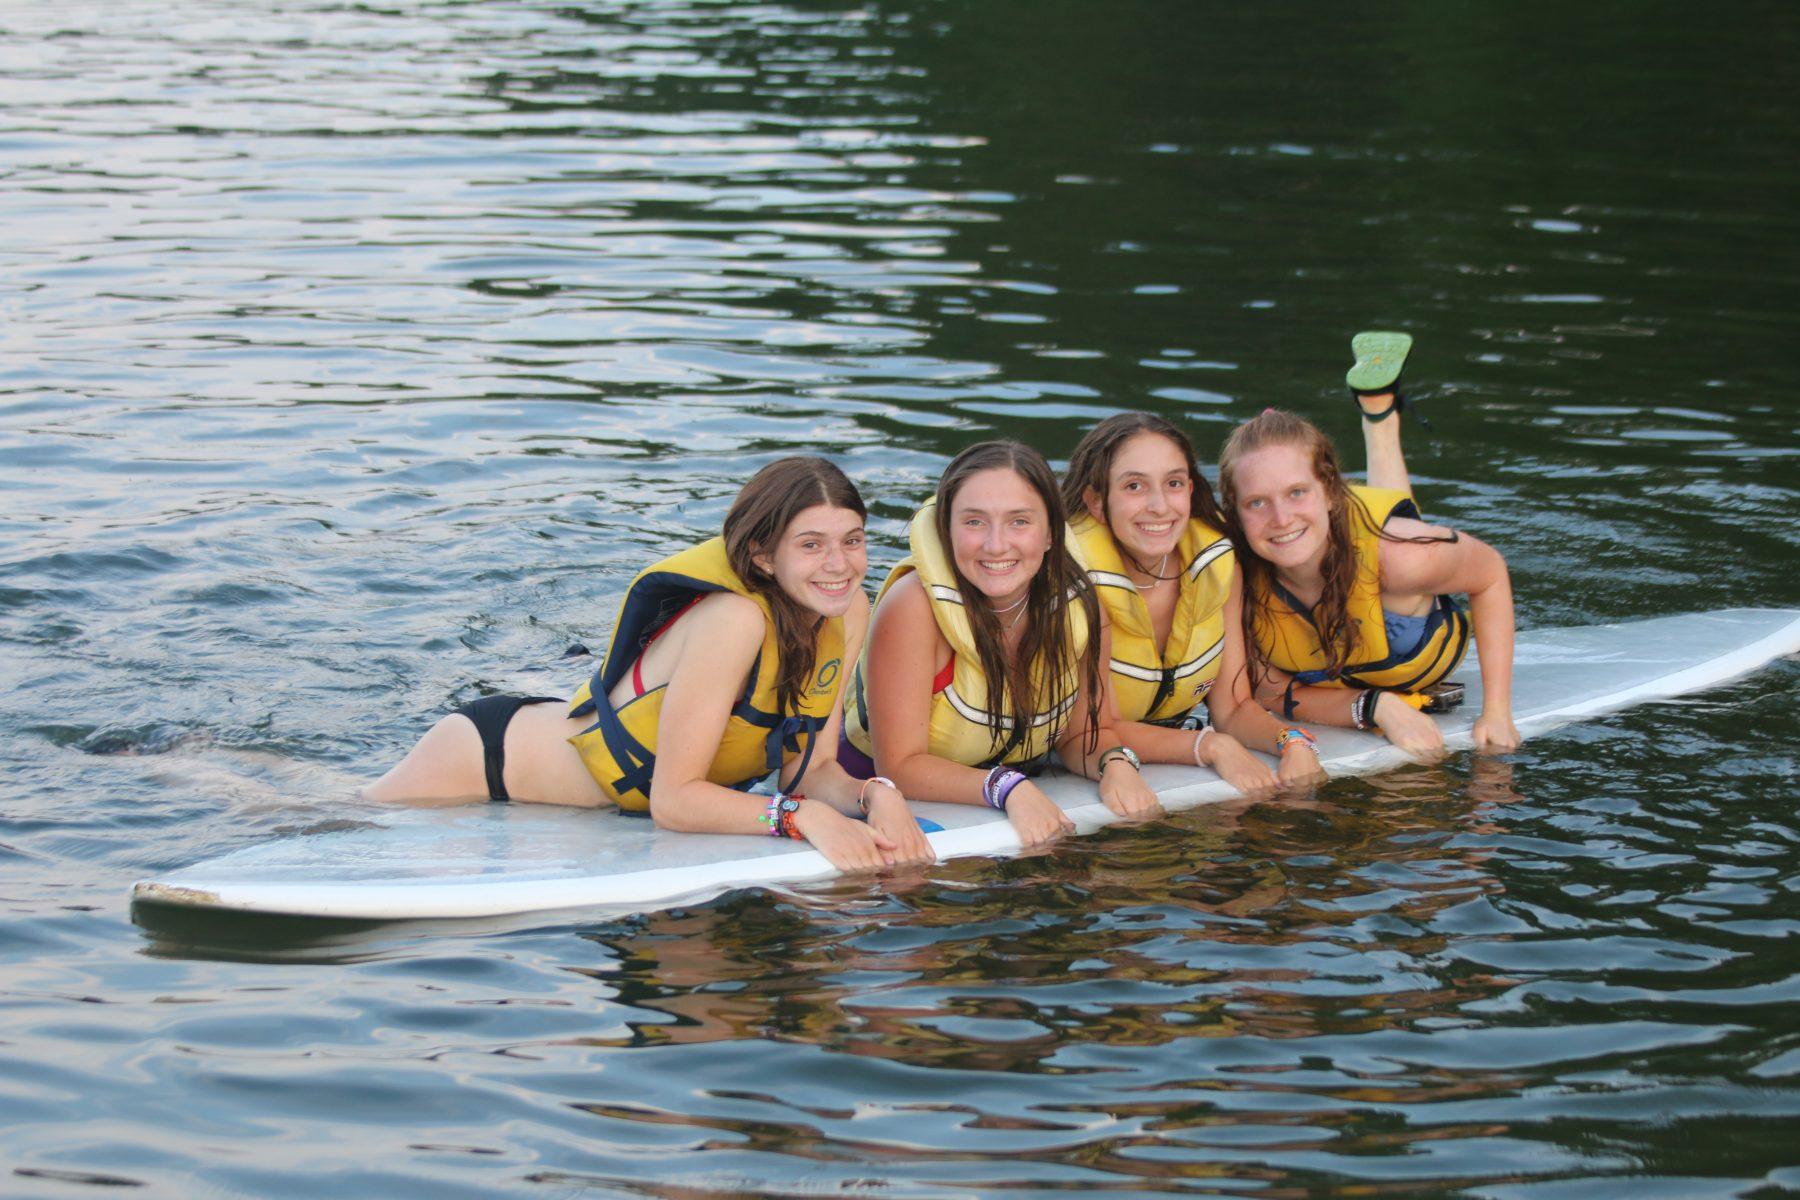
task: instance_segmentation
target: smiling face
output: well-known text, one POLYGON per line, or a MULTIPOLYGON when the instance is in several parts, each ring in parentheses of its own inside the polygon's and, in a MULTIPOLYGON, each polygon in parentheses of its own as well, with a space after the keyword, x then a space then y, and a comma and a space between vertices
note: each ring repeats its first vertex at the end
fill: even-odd
POLYGON ((1085 505, 1094 519, 1106 521, 1118 545, 1142 567, 1153 567, 1177 545, 1191 513, 1192 482, 1185 453, 1165 436, 1145 431, 1126 440, 1114 454, 1108 473, 1105 503, 1090 487, 1084 494, 1085 505))
POLYGON ((845 615, 868 570, 863 518, 853 510, 820 503, 802 510, 788 525, 770 553, 757 553, 752 560, 772 576, 782 591, 808 609, 827 618, 845 615))
POLYGON ((1236 513, 1252 552, 1284 573, 1302 574, 1316 570, 1323 559, 1330 537, 1330 509, 1325 489, 1314 473, 1310 456, 1303 446, 1286 443, 1270 445, 1244 455, 1233 467, 1236 513))
POLYGON ((1010 468, 996 468, 972 473, 949 499, 949 523, 952 557, 960 574, 998 608, 1022 598, 1044 561, 1049 545, 1049 516, 1044 500, 1025 478, 1010 468))

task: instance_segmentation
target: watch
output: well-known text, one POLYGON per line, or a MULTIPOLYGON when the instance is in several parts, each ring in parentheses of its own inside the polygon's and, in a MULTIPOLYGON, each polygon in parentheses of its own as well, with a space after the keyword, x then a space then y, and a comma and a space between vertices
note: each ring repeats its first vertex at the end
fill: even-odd
POLYGON ((1141 771, 1141 761, 1139 757, 1130 747, 1120 745, 1101 753, 1098 764, 1099 771, 1103 773, 1107 765, 1115 759, 1122 759, 1127 762, 1136 770, 1141 771))

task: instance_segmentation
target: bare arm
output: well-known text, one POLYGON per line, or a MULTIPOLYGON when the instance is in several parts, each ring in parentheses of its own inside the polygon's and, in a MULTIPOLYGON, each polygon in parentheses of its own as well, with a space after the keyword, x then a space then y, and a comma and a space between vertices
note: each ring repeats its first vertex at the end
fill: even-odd
MULTIPOLYGON (((671 629, 676 660, 663 700, 650 793, 650 812, 659 827, 678 831, 768 835, 768 800, 708 781, 705 777, 722 740, 731 709, 761 647, 766 617, 754 602, 731 593, 717 593, 706 598, 671 629)), ((795 815, 796 829, 840 870, 872 869, 890 861, 893 845, 823 802, 806 800, 795 815)))
MULTIPOLYGON (((1279 736, 1288 725, 1271 714, 1253 694, 1242 622, 1242 575, 1234 575, 1224 611, 1224 639, 1219 677, 1206 701, 1217 733, 1200 746, 1203 754, 1211 752, 1214 769, 1244 791, 1252 790, 1237 779, 1253 780, 1240 749, 1248 747, 1279 756, 1278 778, 1283 785, 1313 781, 1322 775, 1317 755, 1300 743, 1277 744, 1279 736), (1222 741, 1220 734, 1236 743, 1222 741), (1231 767, 1232 776, 1223 768, 1231 767)), ((1254 781, 1260 787, 1264 782, 1257 777, 1254 781)))
POLYGON ((929 754, 929 727, 933 678, 941 663, 949 659, 950 649, 933 616, 917 573, 909 574, 890 587, 875 610, 869 635, 871 639, 866 679, 873 756, 878 772, 893 779, 903 792, 916 799, 980 805, 983 771, 929 754))
MULTIPOLYGON (((1247 752, 1237 738, 1219 728, 1221 711, 1232 712, 1231 704, 1220 705, 1220 697, 1232 693, 1226 682, 1235 678, 1242 698, 1239 702, 1261 713, 1251 700, 1242 660, 1241 635, 1234 635, 1236 612, 1227 608, 1224 647, 1221 652, 1221 672, 1207 698, 1213 728, 1205 730, 1176 729, 1140 721, 1126 721, 1120 716, 1110 668, 1105 669, 1104 702, 1112 729, 1122 744, 1131 748, 1144 762, 1184 764, 1209 768, 1244 795, 1263 795, 1276 788, 1277 774, 1247 752)), ((1262 713, 1273 729, 1273 719, 1262 713)))
MULTIPOLYGON (((848 817, 862 818, 865 803, 868 825, 893 846, 887 862, 934 862, 935 854, 913 817, 901 789, 875 780, 857 780, 842 768, 836 757, 842 727, 843 710, 850 672, 847 666, 841 673, 828 722, 820 732, 804 777, 792 783, 792 790, 803 790, 809 798, 820 800, 848 817)), ((845 617, 844 664, 856 663, 870 625, 870 609, 866 597, 860 594, 845 617)), ((790 777, 799 757, 790 753, 783 775, 790 777)))
MULTIPOLYGON (((1511 691, 1515 622, 1510 575, 1504 559, 1494 547, 1463 533, 1456 542, 1381 542, 1380 565, 1384 600, 1391 594, 1401 597, 1462 593, 1468 595, 1482 678, 1482 710, 1474 731, 1478 749, 1514 749, 1520 741, 1512 720, 1511 691)), ((1389 522, 1394 532, 1406 537, 1416 524, 1421 531, 1432 528, 1412 521, 1389 522)))
POLYGON ((752 667, 763 638, 765 617, 755 603, 744 597, 722 592, 709 595, 676 623, 664 640, 676 638, 674 667, 663 700, 650 793, 650 812, 659 827, 690 832, 766 833, 766 801, 708 781, 706 775, 722 741, 730 711, 752 667))
POLYGON ((1098 669, 1102 674, 1101 703, 1098 713, 1091 710, 1086 687, 1078 687, 1076 701, 1064 734, 1057 746, 1059 756, 1069 770, 1098 781, 1101 800, 1115 814, 1126 817, 1148 817, 1162 812, 1154 791, 1144 782, 1139 771, 1117 756, 1102 769, 1098 762, 1107 751, 1126 744, 1121 730, 1151 728, 1134 724, 1129 726, 1118 720, 1109 682, 1111 653, 1110 626, 1103 620, 1099 633, 1100 647, 1098 669), (1096 736, 1089 737, 1089 726, 1094 724, 1096 736))
MULTIPOLYGON (((978 805, 984 804, 983 785, 988 772, 930 754, 929 731, 933 677, 950 655, 950 648, 936 622, 918 575, 908 574, 889 588, 877 606, 871 627, 866 684, 876 771, 893 779, 906 795, 915 799, 978 805)), ((1024 845, 1041 845, 1074 826, 1032 782, 1017 784, 1007 802, 1007 815, 1024 845)))

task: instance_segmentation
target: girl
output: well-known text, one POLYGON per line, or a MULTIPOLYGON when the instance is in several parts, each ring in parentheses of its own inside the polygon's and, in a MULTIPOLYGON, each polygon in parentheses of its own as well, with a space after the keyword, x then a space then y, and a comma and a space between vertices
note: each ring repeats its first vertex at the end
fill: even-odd
POLYGON ((957 455, 909 529, 910 556, 895 567, 878 596, 868 646, 853 672, 844 720, 848 744, 841 752, 854 768, 879 771, 917 799, 988 805, 1005 811, 1024 845, 1042 845, 1074 827, 1058 806, 1020 769, 1055 749, 1069 768, 1098 781, 1101 800, 1119 816, 1151 816, 1158 805, 1104 713, 1099 666, 1106 647, 1092 588, 1065 546, 1065 516, 1053 475, 1040 454, 1016 442, 988 442, 957 455))
POLYGON ((1403 334, 1362 334, 1353 342, 1359 361, 1347 377, 1364 412, 1373 483, 1390 486, 1351 487, 1342 476, 1335 449, 1318 429, 1299 417, 1272 409, 1235 429, 1221 454, 1220 477, 1229 529, 1245 578, 1244 635, 1256 661, 1258 694, 1278 707, 1283 717, 1377 730, 1420 759, 1443 753, 1436 724, 1418 711, 1424 690, 1446 677, 1460 662, 1473 631, 1482 670, 1483 709, 1472 730, 1477 748, 1494 753, 1518 747, 1510 693, 1514 620, 1509 575, 1500 553, 1464 533, 1424 523, 1409 493, 1396 430, 1371 432, 1371 427, 1400 408, 1396 382, 1411 339, 1403 334), (1454 592, 1469 596, 1467 616, 1450 598, 1454 592))
POLYGON ((438 722, 403 761, 364 793, 371 800, 433 804, 487 798, 647 811, 662 828, 702 832, 756 834, 805 839, 843 871, 933 858, 899 791, 889 783, 851 779, 819 745, 836 745, 843 665, 858 654, 868 623, 863 501, 843 472, 819 457, 790 457, 768 464, 744 486, 725 517, 723 535, 651 565, 630 584, 603 665, 566 706, 552 698, 500 696, 479 699, 438 722), (770 799, 741 792, 776 770, 781 789, 770 799))
POLYGON ((1209 485, 1201 474, 1191 442, 1168 420, 1146 413, 1126 413, 1103 420, 1077 446, 1062 484, 1063 501, 1076 516, 1071 526, 1077 554, 1096 589, 1111 638, 1106 704, 1125 743, 1145 761, 1188 763, 1210 767, 1241 792, 1255 794, 1319 777, 1318 761, 1308 742, 1289 734, 1252 696, 1241 629, 1241 589, 1232 546, 1209 485), (1245 744, 1279 755, 1279 776, 1246 751, 1245 744), (1183 722, 1203 699, 1212 723, 1196 730, 1183 722))

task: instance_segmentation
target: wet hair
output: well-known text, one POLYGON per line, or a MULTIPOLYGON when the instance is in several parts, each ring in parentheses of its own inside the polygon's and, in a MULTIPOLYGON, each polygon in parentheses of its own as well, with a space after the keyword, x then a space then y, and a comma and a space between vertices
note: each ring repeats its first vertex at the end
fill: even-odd
MULTIPOLYGON (((1129 412, 1106 418, 1089 431, 1077 445, 1063 479, 1061 494, 1067 512, 1072 515, 1086 511, 1085 491, 1092 489, 1101 499, 1102 518, 1110 525, 1109 498, 1110 473, 1121 446, 1138 435, 1146 433, 1162 436, 1174 445, 1185 461, 1190 483, 1190 515, 1222 531, 1226 523, 1210 485, 1201 473, 1192 441, 1173 423, 1157 415, 1143 412, 1129 412)), ((1136 564, 1146 574, 1152 573, 1142 564, 1136 564)), ((1121 545, 1121 553, 1129 555, 1121 545)))
POLYGON ((773 619, 781 667, 776 683, 778 712, 789 714, 797 711, 814 672, 818 631, 824 619, 783 590, 772 575, 754 562, 756 555, 773 555, 791 523, 803 510, 821 504, 849 510, 866 519, 865 505, 855 485, 833 463, 815 456, 793 456, 775 460, 758 471, 737 494, 723 522, 723 536, 729 565, 748 588, 766 601, 773 619))
POLYGON ((999 618, 986 603, 965 603, 978 659, 987 684, 990 733, 996 762, 1025 741, 1033 716, 1056 699, 1037 695, 1031 666, 1041 665, 1043 679, 1055 682, 1072 673, 1088 699, 1088 752, 1097 744, 1101 697, 1099 608, 1091 583, 1065 545, 1067 519, 1052 470, 1039 452, 1016 441, 992 441, 970 446, 952 460, 940 480, 936 495, 936 529, 964 597, 980 594, 956 566, 951 547, 952 506, 960 489, 972 476, 988 470, 1007 469, 1022 478, 1039 497, 1047 513, 1047 547, 1042 565, 1029 582, 1026 611, 1029 619, 1016 654, 1008 655, 999 618), (1079 604, 1085 615, 1088 633, 1085 647, 1075 647, 1066 616, 1068 605, 1079 604))
MULTIPOLYGON (((1274 446, 1294 446, 1306 454, 1312 475, 1324 491, 1328 508, 1328 541, 1321 566, 1324 588, 1313 610, 1313 620, 1326 661, 1326 674, 1334 679, 1342 673, 1354 648, 1354 631, 1347 607, 1358 570, 1352 531, 1353 516, 1365 524, 1374 523, 1365 503, 1350 490, 1333 443, 1311 422, 1288 412, 1271 408, 1241 424, 1230 434, 1220 455, 1220 485, 1226 524, 1244 580, 1242 615, 1246 653, 1256 680, 1267 678, 1268 661, 1255 634, 1259 623, 1267 623, 1274 609, 1274 569, 1250 548, 1238 511, 1237 469, 1247 455, 1274 446)), ((1454 541, 1457 537, 1398 537, 1378 529, 1377 536, 1388 541, 1425 542, 1454 541)))

